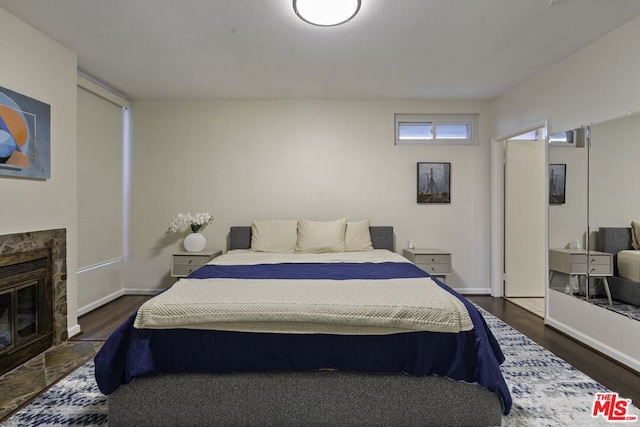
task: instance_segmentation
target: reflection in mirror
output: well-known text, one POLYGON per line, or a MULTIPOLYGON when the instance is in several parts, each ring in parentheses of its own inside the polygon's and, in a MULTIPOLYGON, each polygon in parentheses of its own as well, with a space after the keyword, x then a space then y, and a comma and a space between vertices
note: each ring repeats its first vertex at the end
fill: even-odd
POLYGON ((598 271, 601 275, 593 274, 590 301, 596 304, 636 319, 640 321, 640 251, 632 247, 632 221, 640 222, 640 179, 638 175, 638 166, 640 159, 640 113, 591 125, 591 143, 589 149, 589 249, 605 254, 602 259, 612 263, 598 271), (613 305, 609 306, 606 296, 607 284, 610 289, 613 305))
POLYGON ((587 129, 583 127, 551 135, 549 139, 548 161, 549 165, 549 287, 558 291, 577 296, 586 292, 586 288, 588 233, 588 150, 586 141, 588 137, 587 129))
POLYGON ((552 146, 558 146, 575 147, 584 148, 586 143, 586 139, 587 133, 584 127, 551 135, 549 139, 549 144, 552 146))

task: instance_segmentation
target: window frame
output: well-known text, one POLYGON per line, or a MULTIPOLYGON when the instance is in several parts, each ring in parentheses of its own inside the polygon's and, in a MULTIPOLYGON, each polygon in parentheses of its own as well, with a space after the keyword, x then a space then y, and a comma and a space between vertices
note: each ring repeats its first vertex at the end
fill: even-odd
POLYGON ((430 144, 453 145, 477 145, 476 131, 478 114, 414 114, 394 113, 395 131, 395 145, 417 145, 430 144), (405 123, 430 125, 432 132, 432 138, 400 139, 400 126, 405 123), (459 125, 463 124, 468 126, 468 138, 438 138, 437 131, 437 127, 441 125, 459 125))

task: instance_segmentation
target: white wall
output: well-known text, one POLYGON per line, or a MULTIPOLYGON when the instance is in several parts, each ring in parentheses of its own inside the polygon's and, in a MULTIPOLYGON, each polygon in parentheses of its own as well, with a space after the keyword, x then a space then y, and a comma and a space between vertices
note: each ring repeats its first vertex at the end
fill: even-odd
POLYGON ((0 8, 0 50, 2 58, 0 69, 0 85, 51 105, 51 180, 32 180, 0 177, 0 192, 3 201, 0 213, 0 234, 59 228, 67 228, 67 277, 68 325, 71 334, 79 331, 77 324, 77 275, 77 194, 76 91, 77 61, 75 54, 0 8))
POLYGON ((589 211, 591 231, 591 248, 598 249, 598 227, 629 227, 632 220, 640 219, 640 179, 638 175, 638 163, 640 159, 640 113, 618 119, 592 125, 592 142, 589 153, 589 191, 590 195, 589 204, 589 211))
MULTIPOLYGON (((582 125, 622 116, 628 112, 640 110, 640 57, 636 54, 640 31, 640 17, 628 23, 553 66, 541 72, 495 99, 492 104, 495 121, 493 131, 495 135, 508 134, 548 118, 552 134, 582 125)), ((640 372, 640 341, 629 342, 629 336, 640 336, 640 322, 634 322, 621 315, 612 315, 605 309, 594 308, 589 304, 554 291, 548 291, 547 323, 579 339, 640 372), (610 331, 626 331, 619 334, 610 331)), ((557 230, 550 230, 553 236, 557 230)), ((572 190, 567 185, 567 193, 572 190)))
POLYGON ((638 41, 640 37, 640 17, 617 29, 553 66, 541 72, 493 100, 495 123, 493 131, 494 136, 509 134, 548 118, 550 119, 550 133, 555 133, 624 115, 629 111, 640 111, 640 57, 636 54, 638 41))
MULTIPOLYGON (((640 58, 635 54, 640 36, 640 18, 637 18, 553 66, 541 72, 495 99, 492 104, 495 119, 493 135, 502 135, 511 133, 548 118, 552 134, 625 115, 629 111, 640 111, 640 58)), ((549 213, 550 232, 549 237, 550 247, 563 247, 577 239, 584 240, 586 225, 586 154, 577 149, 554 148, 549 150, 549 158, 551 163, 567 163, 567 201, 565 205, 551 207, 549 213)))
POLYGON ((453 288, 468 292, 489 292, 489 165, 488 103, 481 101, 359 100, 230 100, 189 101, 137 100, 132 103, 133 151, 130 252, 125 275, 128 291, 164 288, 172 283, 169 273, 170 253, 181 249, 182 233, 168 236, 164 234, 171 218, 179 212, 210 211, 216 218, 204 231, 210 248, 226 248, 226 239, 230 225, 249 225, 255 219, 280 218, 303 218, 325 220, 346 217, 352 220, 370 218, 373 225, 394 225, 397 251, 401 252, 410 238, 417 247, 436 247, 453 253, 453 274, 446 280, 453 288), (479 146, 394 146, 394 113, 479 113, 479 146), (445 205, 416 205, 416 163, 421 161, 452 162, 452 203, 445 205))

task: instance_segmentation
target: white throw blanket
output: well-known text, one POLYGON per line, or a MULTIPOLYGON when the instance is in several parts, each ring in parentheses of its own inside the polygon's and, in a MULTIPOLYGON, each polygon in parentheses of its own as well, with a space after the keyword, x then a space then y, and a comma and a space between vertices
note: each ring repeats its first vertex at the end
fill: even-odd
MULTIPOLYGON (((134 324, 136 328, 166 329, 173 328, 208 329, 253 332, 359 334, 386 334, 415 331, 458 332, 473 329, 472 322, 462 302, 441 288, 429 278, 410 278, 371 280, 280 279, 182 279, 167 291, 146 302, 139 310, 134 324)), ((353 253, 311 257, 292 254, 278 256, 280 262, 321 262, 337 262, 336 258, 342 258, 342 262, 356 262, 353 253)), ((217 258, 213 263, 226 265, 264 263, 264 258, 272 258, 274 254, 251 254, 243 251, 242 256, 226 255, 217 258)), ((387 251, 373 251, 368 253, 359 253, 358 262, 409 262, 398 255, 387 251)))

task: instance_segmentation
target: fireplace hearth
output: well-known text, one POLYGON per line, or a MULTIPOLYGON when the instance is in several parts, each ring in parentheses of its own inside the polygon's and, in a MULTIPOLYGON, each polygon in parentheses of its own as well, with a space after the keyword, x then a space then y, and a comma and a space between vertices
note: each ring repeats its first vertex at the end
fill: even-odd
POLYGON ((0 236, 0 375, 25 362, 57 343, 64 341, 68 338, 66 316, 66 230, 57 229, 0 236))

